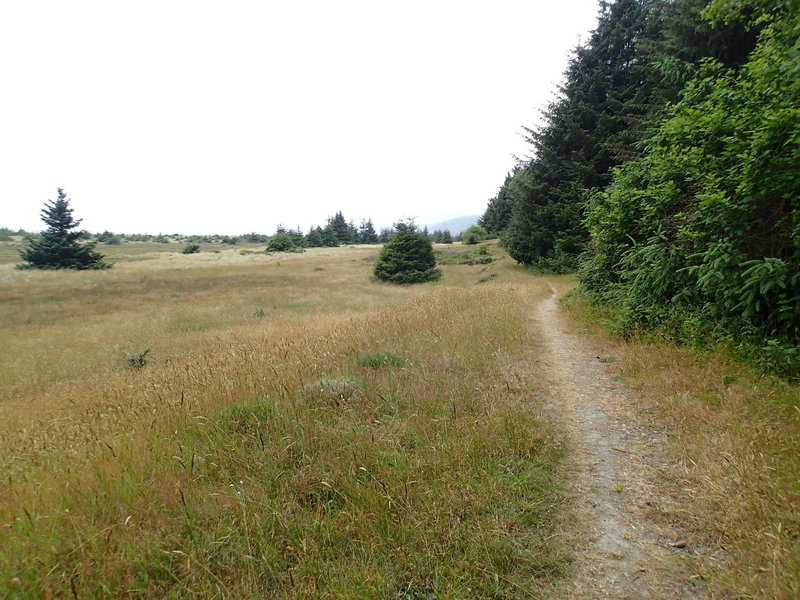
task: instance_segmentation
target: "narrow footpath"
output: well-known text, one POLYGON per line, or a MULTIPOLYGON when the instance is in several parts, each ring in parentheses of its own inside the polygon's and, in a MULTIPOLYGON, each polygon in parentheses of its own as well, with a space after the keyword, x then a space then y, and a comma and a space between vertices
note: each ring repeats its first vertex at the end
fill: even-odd
POLYGON ((547 407, 564 422, 574 455, 570 470, 569 512, 578 517, 575 574, 559 591, 563 598, 610 599, 664 599, 707 598, 705 592, 692 581, 692 559, 679 532, 664 523, 656 523, 647 514, 657 492, 657 471, 667 462, 662 448, 663 436, 638 422, 631 405, 636 400, 631 390, 613 378, 605 358, 597 354, 582 337, 568 332, 553 292, 551 297, 539 302, 530 316, 532 328, 543 347, 541 369, 548 394, 547 407))

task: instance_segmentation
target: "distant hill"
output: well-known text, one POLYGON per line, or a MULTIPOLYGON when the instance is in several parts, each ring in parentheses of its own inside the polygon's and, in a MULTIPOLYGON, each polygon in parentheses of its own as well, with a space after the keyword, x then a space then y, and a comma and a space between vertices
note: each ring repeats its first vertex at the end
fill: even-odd
POLYGON ((463 216, 433 224, 426 224, 430 233, 436 230, 449 230, 452 235, 457 235, 469 228, 470 226, 475 225, 480 217, 480 215, 473 215, 469 216, 463 216))

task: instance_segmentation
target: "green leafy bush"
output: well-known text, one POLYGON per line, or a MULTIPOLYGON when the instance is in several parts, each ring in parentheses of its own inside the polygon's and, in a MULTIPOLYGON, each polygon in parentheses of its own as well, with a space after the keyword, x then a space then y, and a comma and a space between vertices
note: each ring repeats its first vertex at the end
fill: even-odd
POLYGON ((181 250, 182 254, 190 254, 199 253, 200 251, 200 246, 197 244, 188 244, 181 250))
POLYGON ((477 244, 487 239, 488 235, 486 229, 479 225, 473 225, 461 234, 461 240, 463 244, 470 245, 477 244))
POLYGON ((800 162, 800 73, 797 69, 796 31, 800 28, 799 15, 775 10, 767 19, 757 47, 741 70, 730 70, 713 61, 706 61, 652 141, 644 157, 617 170, 612 185, 590 199, 586 220, 592 236, 590 251, 584 258, 580 276, 583 287, 597 300, 619 306, 620 327, 626 332, 655 328, 681 341, 695 342, 710 339, 730 339, 734 345, 759 349, 760 362, 770 363, 783 373, 800 370, 796 357, 800 334, 800 183, 797 167, 800 162))
MULTIPOLYGON (((297 247, 293 238, 289 235, 285 233, 276 233, 270 240, 266 250, 269 252, 290 252, 295 251, 297 247)), ((302 249, 300 249, 301 253, 302 249)))

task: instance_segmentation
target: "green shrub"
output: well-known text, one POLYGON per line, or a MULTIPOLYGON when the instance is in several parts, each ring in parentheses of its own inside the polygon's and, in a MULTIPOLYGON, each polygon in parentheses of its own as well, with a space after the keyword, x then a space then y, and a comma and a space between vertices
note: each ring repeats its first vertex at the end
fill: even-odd
POLYGON ((297 247, 293 238, 289 235, 285 233, 276 233, 270 240, 266 250, 269 252, 302 252, 303 249, 297 247))
POLYGON ((461 234, 461 238, 462 244, 471 245, 478 244, 478 243, 487 239, 488 234, 484 228, 478 225, 473 225, 461 234))
POLYGON ((130 352, 125 354, 125 364, 126 368, 137 370, 141 369, 149 363, 148 355, 152 352, 150 348, 147 348, 139 352, 130 352))
POLYGON ((188 244, 180 251, 184 254, 190 254, 199 253, 200 251, 200 246, 197 244, 188 244))

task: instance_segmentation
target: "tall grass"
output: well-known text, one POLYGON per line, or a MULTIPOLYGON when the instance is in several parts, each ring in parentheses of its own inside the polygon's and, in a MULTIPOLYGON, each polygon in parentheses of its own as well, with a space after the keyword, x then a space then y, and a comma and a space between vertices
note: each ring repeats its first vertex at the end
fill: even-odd
POLYGON ((14 597, 452 598, 457 597, 528 598, 546 594, 548 582, 562 573, 567 562, 556 532, 560 446, 553 424, 541 415, 528 385, 506 371, 507 360, 527 346, 518 272, 499 260, 490 267, 498 277, 489 285, 472 285, 487 274, 486 267, 447 266, 443 282, 433 286, 399 287, 370 283, 366 250, 340 251, 288 260, 224 257, 224 267, 192 254, 192 270, 156 260, 116 267, 105 275, 57 273, 10 281, 2 292, 2 343, 12 359, 3 364, 2 430, 0 446, 4 485, 0 505, 0 591, 14 597), (149 363, 136 370, 123 368, 121 349, 152 348, 149 363), (375 367, 359 364, 359 356, 389 349, 406 360, 375 367), (315 393, 319 381, 347 380, 351 390, 338 396, 315 393))

